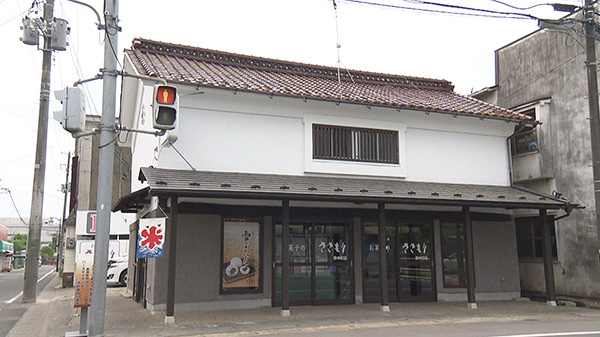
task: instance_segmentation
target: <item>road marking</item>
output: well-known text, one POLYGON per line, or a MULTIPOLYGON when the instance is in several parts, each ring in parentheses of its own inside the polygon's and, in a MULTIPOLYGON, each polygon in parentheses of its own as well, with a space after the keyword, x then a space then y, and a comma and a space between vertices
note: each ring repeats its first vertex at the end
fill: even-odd
MULTIPOLYGON (((23 292, 22 290, 21 292, 14 297, 7 301, 6 300, 6 304, 11 304, 17 300, 18 298, 22 296, 23 292)), ((45 279, 48 276, 55 271, 53 270, 51 270, 43 276, 37 281, 38 283, 45 279)))
POLYGON ((527 334, 512 335, 492 336, 493 337, 541 337, 562 336, 567 336, 588 335, 600 335, 600 331, 583 331, 581 332, 565 332, 549 333, 527 334))

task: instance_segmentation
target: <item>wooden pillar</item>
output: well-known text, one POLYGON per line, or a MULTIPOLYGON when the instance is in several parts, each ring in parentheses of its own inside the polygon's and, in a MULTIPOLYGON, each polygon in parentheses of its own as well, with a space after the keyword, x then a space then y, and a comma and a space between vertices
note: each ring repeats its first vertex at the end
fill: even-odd
POLYGON ((282 202, 282 299, 281 316, 290 316, 290 301, 289 290, 290 292, 289 283, 289 265, 290 267, 289 258, 289 229, 290 217, 289 200, 285 199, 282 202))
POLYGON ((382 202, 378 203, 379 219, 379 232, 378 236, 379 240, 379 259, 381 290, 381 303, 380 310, 386 312, 390 311, 388 299, 388 289, 387 270, 386 231, 386 227, 385 204, 382 202))
POLYGON ((543 259, 545 279, 546 289, 546 300, 547 305, 552 306, 557 306, 556 299, 555 286, 553 269, 552 258, 552 249, 550 229, 550 224, 548 220, 547 213, 545 209, 539 209, 540 217, 540 221, 542 229, 543 241, 543 259))
POLYGON ((466 248, 466 259, 467 293, 467 307, 473 309, 477 309, 477 306, 475 296, 475 279, 474 256, 473 247, 472 224, 470 208, 466 205, 463 209, 464 217, 466 248))
POLYGON ((175 297, 175 285, 176 263, 177 224, 178 212, 178 197, 170 197, 170 211, 167 228, 168 248, 168 264, 167 287, 167 293, 166 310, 165 323, 175 323, 174 313, 175 297))

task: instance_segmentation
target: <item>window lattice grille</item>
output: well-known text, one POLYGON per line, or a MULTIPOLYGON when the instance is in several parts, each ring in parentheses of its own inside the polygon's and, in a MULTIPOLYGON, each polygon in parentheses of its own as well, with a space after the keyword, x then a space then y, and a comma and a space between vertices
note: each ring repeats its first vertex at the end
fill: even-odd
POLYGON ((313 159, 323 159, 366 162, 399 164, 399 157, 398 131, 374 129, 344 127, 339 126, 313 124, 313 159))

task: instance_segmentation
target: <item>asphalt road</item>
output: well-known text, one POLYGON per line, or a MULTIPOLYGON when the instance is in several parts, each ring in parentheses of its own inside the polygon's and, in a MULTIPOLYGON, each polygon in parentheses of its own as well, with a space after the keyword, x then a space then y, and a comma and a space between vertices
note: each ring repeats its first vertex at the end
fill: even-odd
POLYGON ((283 333, 278 335, 298 337, 354 337, 397 336, 423 337, 427 336, 462 337, 554 337, 571 336, 596 337, 600 336, 600 322, 594 319, 588 320, 564 321, 524 321, 502 322, 458 323, 447 323, 439 324, 435 323, 416 325, 405 325, 389 327, 368 327, 356 329, 350 328, 342 330, 330 330, 325 327, 318 329, 311 328, 301 332, 283 333))
MULTIPOLYGON (((23 279, 24 269, 19 270, 14 270, 10 272, 0 272, 0 337, 5 337, 12 328, 18 321, 27 309, 28 305, 21 303, 21 296, 23 288, 23 279)), ((37 294, 39 294, 52 278, 55 268, 54 266, 42 266, 39 268, 38 279, 37 294), (45 278, 42 277, 48 274, 45 278)))

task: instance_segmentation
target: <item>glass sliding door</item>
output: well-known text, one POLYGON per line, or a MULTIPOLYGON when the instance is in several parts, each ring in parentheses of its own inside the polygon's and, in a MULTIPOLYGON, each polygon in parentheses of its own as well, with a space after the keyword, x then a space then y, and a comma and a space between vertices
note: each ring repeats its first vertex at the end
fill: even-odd
MULTIPOLYGON (((368 222, 363 225, 363 300, 367 303, 371 302, 374 303, 379 302, 381 297, 380 269, 379 262, 380 252, 378 237, 378 223, 368 222)), ((386 247, 388 294, 388 300, 395 303, 398 299, 397 292, 396 239, 396 227, 389 224, 386 228, 386 247)))
MULTIPOLYGON (((317 221, 290 222, 290 243, 288 248, 290 256, 290 268, 286 271, 290 276, 290 305, 354 303, 354 286, 352 270, 351 237, 351 229, 350 222, 317 221)), ((281 297, 282 285, 281 281, 282 269, 282 226, 279 221, 275 226, 274 273, 274 283, 273 306, 281 305, 281 297)))
MULTIPOLYGON (((388 298, 389 302, 404 301, 435 301, 436 297, 433 269, 432 223, 396 223, 390 222, 386 227, 386 251, 388 290, 388 298)), ((363 301, 368 302, 379 302, 381 298, 381 289, 379 263, 379 257, 378 224, 374 222, 364 222, 363 227, 363 246, 363 301)))
POLYGON ((350 228, 349 223, 339 222, 315 222, 315 291, 316 289, 315 303, 327 304, 340 303, 352 303, 353 299, 353 282, 351 270, 350 237, 350 228))
MULTIPOLYGON (((290 263, 289 270, 285 270, 289 274, 290 292, 290 302, 296 305, 307 304, 312 304, 312 240, 312 226, 310 222, 291 222, 289 228, 289 233, 290 237, 289 244, 289 255, 290 263)), ((275 227, 274 285, 275 293, 274 302, 281 303, 281 298, 282 284, 281 280, 282 270, 282 227, 279 222, 275 227)))
POLYGON ((398 270, 399 292, 399 301, 434 301, 436 298, 433 269, 433 251, 432 228, 431 224, 423 223, 405 223, 397 225, 398 235, 398 239, 397 243, 399 248, 398 270))

